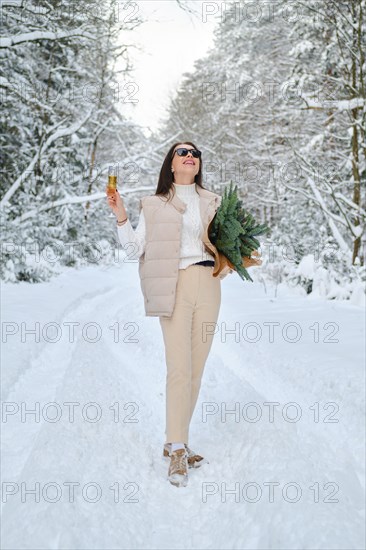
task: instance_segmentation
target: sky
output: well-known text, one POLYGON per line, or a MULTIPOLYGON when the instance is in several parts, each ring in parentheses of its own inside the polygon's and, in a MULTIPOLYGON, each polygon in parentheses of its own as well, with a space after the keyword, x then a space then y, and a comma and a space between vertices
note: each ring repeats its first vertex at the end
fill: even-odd
POLYGON ((178 88, 183 73, 191 70, 195 60, 203 56, 213 44, 213 32, 217 19, 213 16, 207 18, 207 23, 202 21, 202 2, 198 0, 190 3, 197 13, 196 17, 180 9, 176 0, 143 0, 135 3, 139 11, 138 14, 146 21, 128 35, 130 44, 133 36, 133 42, 140 45, 141 51, 133 48, 130 57, 135 67, 130 79, 136 84, 124 92, 124 98, 129 92, 132 99, 138 99, 137 103, 124 103, 122 109, 124 114, 146 129, 145 134, 150 135, 149 127, 152 131, 157 128, 159 121, 165 115, 171 95, 178 88))

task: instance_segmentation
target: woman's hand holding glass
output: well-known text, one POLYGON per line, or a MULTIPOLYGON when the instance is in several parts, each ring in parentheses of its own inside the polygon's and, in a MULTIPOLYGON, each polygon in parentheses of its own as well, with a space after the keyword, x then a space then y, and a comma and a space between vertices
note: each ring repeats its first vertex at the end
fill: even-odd
POLYGON ((121 222, 127 218, 127 214, 124 205, 123 201, 117 189, 116 189, 114 193, 112 194, 108 194, 107 197, 107 201, 109 206, 113 212, 117 219, 117 221, 121 222))

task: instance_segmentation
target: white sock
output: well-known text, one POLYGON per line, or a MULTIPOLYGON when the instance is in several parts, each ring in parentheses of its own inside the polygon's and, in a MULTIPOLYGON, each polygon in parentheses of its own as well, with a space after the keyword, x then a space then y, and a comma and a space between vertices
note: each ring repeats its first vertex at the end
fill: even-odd
POLYGON ((171 452, 173 452, 179 449, 184 449, 185 447, 184 443, 172 443, 171 446, 171 452))

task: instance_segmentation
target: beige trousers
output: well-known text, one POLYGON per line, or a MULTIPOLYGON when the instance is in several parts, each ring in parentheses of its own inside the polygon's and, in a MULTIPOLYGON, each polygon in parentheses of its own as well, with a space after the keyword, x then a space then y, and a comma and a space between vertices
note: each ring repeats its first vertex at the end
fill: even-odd
POLYGON ((182 442, 188 445, 189 427, 199 393, 204 368, 213 340, 221 302, 221 282, 219 277, 212 277, 213 266, 191 265, 178 271, 175 306, 171 317, 159 317, 162 329, 165 348, 165 356, 167 369, 166 384, 166 442, 182 442))

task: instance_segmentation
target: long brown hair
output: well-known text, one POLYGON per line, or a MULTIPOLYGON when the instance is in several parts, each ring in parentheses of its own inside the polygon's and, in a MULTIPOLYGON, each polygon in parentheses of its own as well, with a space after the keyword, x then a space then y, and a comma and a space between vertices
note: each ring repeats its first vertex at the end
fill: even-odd
MULTIPOLYGON (((167 154, 164 160, 160 171, 158 183, 155 195, 164 195, 168 196, 170 189, 172 189, 173 195, 175 191, 173 183, 173 174, 171 171, 171 165, 173 153, 176 146, 182 144, 186 144, 190 145, 197 150, 197 146, 193 143, 188 141, 179 141, 172 145, 167 154)), ((198 160, 200 164, 198 173, 195 175, 194 182, 198 185, 203 189, 202 180, 202 157, 198 160)))

